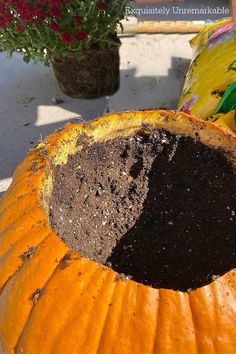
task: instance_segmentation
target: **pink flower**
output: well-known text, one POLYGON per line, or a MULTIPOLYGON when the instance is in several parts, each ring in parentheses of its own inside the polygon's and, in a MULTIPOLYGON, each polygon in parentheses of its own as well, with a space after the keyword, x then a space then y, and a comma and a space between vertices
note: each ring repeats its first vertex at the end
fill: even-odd
POLYGON ((59 25, 56 23, 51 23, 50 26, 51 31, 57 33, 59 30, 59 25))
POLYGON ((87 39, 88 36, 87 33, 83 32, 84 31, 80 31, 76 33, 74 37, 76 41, 80 43, 81 42, 87 39))
POLYGON ((77 24, 81 24, 82 20, 82 17, 80 16, 76 16, 75 15, 74 20, 77 24))
POLYGON ((98 5, 97 4, 99 10, 101 10, 105 11, 107 8, 108 7, 106 3, 103 2, 99 2, 98 5))
POLYGON ((0 27, 4 27, 10 23, 13 19, 13 15, 9 13, 7 13, 2 16, 4 17, 0 17, 0 27))
POLYGON ((70 33, 68 32, 63 32, 60 34, 61 40, 63 43, 63 44, 68 45, 73 41, 73 39, 70 33))
POLYGON ((40 9, 36 9, 35 12, 35 16, 40 20, 38 21, 43 22, 45 20, 46 16, 44 12, 40 9))
POLYGON ((19 3, 17 9, 20 15, 22 21, 30 23, 32 23, 34 22, 34 18, 36 15, 35 10, 36 12, 36 8, 30 5, 26 5, 19 3))
POLYGON ((20 23, 17 27, 17 31, 21 33, 24 33, 25 29, 25 27, 21 24, 20 23))
POLYGON ((2 28, 6 27, 7 23, 5 22, 4 18, 0 17, 0 28, 2 28))
POLYGON ((56 7, 60 8, 62 4, 62 1, 60 0, 49 0, 49 2, 52 7, 56 7))
POLYGON ((55 19, 60 19, 62 17, 62 13, 60 8, 56 7, 51 7, 49 10, 49 14, 53 17, 57 18, 55 19))

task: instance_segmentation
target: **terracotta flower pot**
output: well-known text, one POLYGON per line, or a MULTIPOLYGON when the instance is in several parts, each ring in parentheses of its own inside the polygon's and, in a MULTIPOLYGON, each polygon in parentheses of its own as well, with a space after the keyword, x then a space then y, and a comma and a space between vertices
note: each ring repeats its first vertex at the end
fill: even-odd
POLYGON ((108 96, 114 94, 119 89, 120 79, 119 66, 120 62, 119 53, 119 46, 115 47, 102 49, 90 49, 85 52, 83 56, 79 57, 74 55, 64 58, 53 57, 51 61, 53 69, 61 90, 67 95, 76 98, 97 98, 103 96, 108 96))

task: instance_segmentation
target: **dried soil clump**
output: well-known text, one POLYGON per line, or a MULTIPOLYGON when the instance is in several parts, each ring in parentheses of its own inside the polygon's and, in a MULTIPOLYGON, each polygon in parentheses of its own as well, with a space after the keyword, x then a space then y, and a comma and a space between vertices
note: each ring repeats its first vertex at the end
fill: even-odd
POLYGON ((95 98, 103 96, 108 96, 114 94, 119 89, 120 83, 120 78, 119 67, 120 63, 119 50, 119 46, 116 47, 100 49, 94 48, 86 51, 81 57, 69 56, 65 58, 52 58, 52 66, 60 87, 64 93, 72 97, 81 98, 95 98))

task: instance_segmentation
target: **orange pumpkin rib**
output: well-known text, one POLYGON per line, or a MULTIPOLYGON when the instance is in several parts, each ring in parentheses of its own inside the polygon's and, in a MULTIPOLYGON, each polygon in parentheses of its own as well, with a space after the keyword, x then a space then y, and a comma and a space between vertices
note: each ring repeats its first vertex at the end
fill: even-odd
POLYGON ((195 315, 194 308, 192 305, 192 303, 190 297, 191 291, 188 295, 189 311, 189 313, 191 317, 191 320, 193 325, 195 337, 196 353, 201 353, 200 348, 200 340, 198 328, 198 324, 195 319, 195 315))
POLYGON ((40 164, 42 165, 45 161, 44 158, 38 155, 37 150, 32 150, 23 161, 17 168, 13 174, 13 178, 12 187, 18 180, 19 177, 21 180, 24 175, 24 178, 37 177, 37 176, 32 169, 33 164, 37 165, 40 164))
POLYGON ((54 272, 60 259, 65 255, 68 250, 66 246, 55 236, 50 235, 39 248, 37 253, 32 256, 9 281, 6 285, 0 297, 0 312, 2 316, 0 318, 0 336, 2 339, 8 353, 14 353, 14 348, 28 319, 30 313, 35 301, 37 300, 35 297, 38 289, 43 289, 48 280, 54 272))
POLYGON ((236 343, 236 328, 235 324, 236 314, 236 271, 232 271, 215 281, 210 285, 199 289, 189 294, 190 306, 191 306, 197 334, 199 347, 198 352, 230 354, 235 353, 236 343))
POLYGON ((87 351, 79 351, 84 352, 93 353, 96 346, 96 341, 99 336, 99 324, 101 320, 97 315, 101 316, 108 305, 103 303, 104 297, 106 302, 110 301, 107 297, 108 293, 112 292, 114 285, 113 281, 114 273, 106 269, 103 272, 96 263, 81 258, 66 261, 64 266, 59 267, 50 280, 45 288, 45 294, 34 308, 17 346, 15 351, 21 353, 22 348, 24 353, 41 352, 50 352, 55 353, 60 352, 59 347, 64 347, 63 352, 78 352, 82 345, 86 345, 87 339, 90 349, 87 351), (39 321, 46 331, 42 338, 42 333, 38 325, 39 321), (98 325, 92 332, 91 321, 95 321, 98 325), (105 295, 100 293, 100 288, 106 286, 105 295), (49 315, 53 312, 58 314, 56 317, 49 315), (68 336, 63 336, 66 331, 68 336), (98 302, 101 295, 100 303, 98 302), (88 341, 90 334, 91 338, 88 341))
POLYGON ((115 349, 118 343, 116 341, 117 335, 119 332, 119 326, 123 304, 125 300, 125 295, 127 288, 127 283, 118 281, 114 292, 111 301, 112 306, 110 307, 107 314, 106 319, 103 325, 103 331, 101 335, 99 345, 96 353, 115 353, 115 349), (113 321, 111 321, 111 318, 116 319, 113 321))
POLYGON ((32 206, 32 209, 27 212, 29 213, 24 213, 22 216, 15 220, 15 224, 13 221, 8 223, 11 225, 4 225, 3 230, 1 230, 0 237, 0 257, 8 250, 15 241, 19 239, 22 235, 26 233, 33 228, 40 226, 43 223, 45 223, 45 217, 41 209, 37 206, 32 206))
MULTIPOLYGON (((0 212, 0 219, 5 212, 11 208, 13 208, 18 205, 18 201, 21 199, 29 196, 33 194, 30 192, 29 192, 25 194, 21 192, 19 195, 15 196, 12 196, 9 200, 8 198, 8 202, 5 202, 4 197, 3 195, 2 202, 0 212)), ((36 191, 35 189, 33 193, 36 191)))
POLYGON ((156 315, 159 304, 158 297, 159 290, 149 288, 147 289, 143 285, 132 282, 126 282, 119 280, 117 283, 115 291, 111 302, 111 306, 105 323, 99 347, 97 352, 100 353, 151 353, 156 332, 156 315))
POLYGON ((17 178, 17 179, 13 178, 13 182, 12 183, 6 192, 1 199, 0 208, 0 215, 8 208, 14 205, 23 197, 27 195, 34 194, 36 195, 38 193, 37 188, 39 185, 41 178, 41 176, 37 175, 38 176, 34 175, 30 177, 23 175, 23 176, 17 178))
POLYGON ((3 342, 2 338, 0 336, 0 353, 5 353, 3 354, 7 353, 7 351, 4 343, 3 342))
POLYGON ((5 209, 4 212, 0 213, 1 230, 2 229, 3 229, 5 225, 9 225, 9 220, 11 223, 13 212, 14 214, 15 219, 19 218, 30 210, 35 202, 36 197, 37 199, 37 195, 36 193, 34 194, 28 194, 25 196, 17 200, 17 206, 16 208, 16 204, 14 204, 5 209))
MULTIPOLYGON (((12 213, 9 213, 9 209, 6 210, 6 213, 2 213, 0 219, 0 238, 1 238, 3 233, 14 224, 13 218, 12 217, 14 209, 13 207, 12 209, 12 213)), ((26 210, 24 209, 17 210, 16 215, 16 219, 15 217, 16 222, 21 219, 24 219, 25 214, 26 215, 31 217, 32 219, 32 209, 39 210, 40 212, 40 207, 34 197, 31 201, 31 206, 27 205, 27 209, 26 210)))
POLYGON ((0 259, 0 290, 8 280, 21 266, 24 262, 23 257, 25 253, 31 249, 33 250, 33 253, 37 252, 37 249, 40 245, 51 233, 49 228, 44 224, 43 226, 35 229, 33 233, 29 232, 17 241, 12 246, 0 259))
POLYGON ((31 172, 31 167, 33 162, 36 157, 35 152, 35 150, 31 150, 27 155, 27 156, 22 162, 20 165, 18 165, 13 174, 13 181, 14 179, 16 180, 18 176, 22 176, 22 173, 31 172))
POLYGON ((197 353, 197 347, 194 324, 193 323, 188 302, 188 293, 177 292, 161 289, 160 292, 159 305, 159 309, 157 317, 157 329, 153 352, 154 353, 171 353, 174 347, 175 353, 197 353))
POLYGON ((61 353, 66 350, 68 352, 89 353, 96 353, 96 349, 98 345, 103 325, 109 306, 109 302, 115 286, 114 281, 114 272, 107 270, 101 271, 101 269, 97 269, 93 276, 91 276, 90 281, 83 294, 80 298, 77 295, 77 300, 74 306, 74 311, 71 311, 63 326, 62 325, 58 336, 58 340, 55 340, 53 345, 52 352, 56 352, 61 353), (69 338, 64 337, 64 333, 65 329, 68 330, 69 338))

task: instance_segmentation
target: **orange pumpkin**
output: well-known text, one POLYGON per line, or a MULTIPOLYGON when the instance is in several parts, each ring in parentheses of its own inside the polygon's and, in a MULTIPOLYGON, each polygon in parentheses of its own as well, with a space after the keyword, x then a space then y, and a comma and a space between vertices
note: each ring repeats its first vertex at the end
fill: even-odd
POLYGON ((164 129, 172 133, 195 137, 197 133, 204 144, 224 149, 232 159, 236 160, 236 136, 210 123, 199 120, 185 114, 162 111, 146 111, 113 114, 86 124, 67 125, 63 130, 56 132, 32 150, 14 174, 13 183, 0 202, 0 353, 115 353, 119 354, 140 353, 236 353, 236 270, 232 270, 209 285, 188 293, 162 289, 156 289, 131 281, 115 280, 116 275, 114 271, 87 259, 70 250, 53 232, 48 223, 48 199, 52 190, 51 165, 66 163, 69 154, 74 154, 78 147, 76 143, 80 135, 84 133, 94 137, 95 142, 113 138, 131 136, 137 133, 144 124, 151 129, 164 129))

